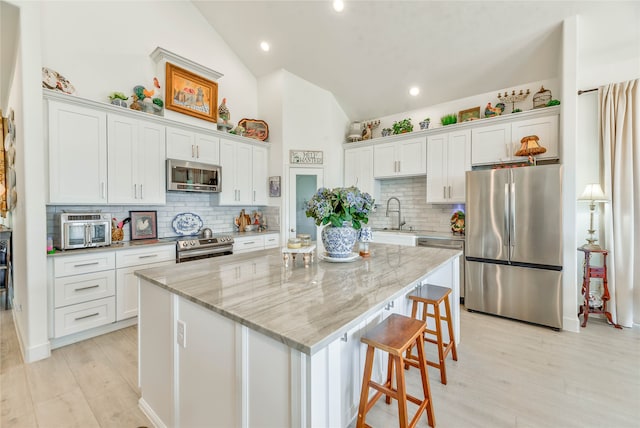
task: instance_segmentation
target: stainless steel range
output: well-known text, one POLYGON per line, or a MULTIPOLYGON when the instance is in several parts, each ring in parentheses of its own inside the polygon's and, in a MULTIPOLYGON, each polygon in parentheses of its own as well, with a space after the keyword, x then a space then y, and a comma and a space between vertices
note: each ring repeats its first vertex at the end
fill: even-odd
POLYGON ((226 235, 208 238, 196 237, 186 237, 182 238, 177 241, 176 261, 177 263, 233 254, 233 246, 234 240, 232 236, 226 235))

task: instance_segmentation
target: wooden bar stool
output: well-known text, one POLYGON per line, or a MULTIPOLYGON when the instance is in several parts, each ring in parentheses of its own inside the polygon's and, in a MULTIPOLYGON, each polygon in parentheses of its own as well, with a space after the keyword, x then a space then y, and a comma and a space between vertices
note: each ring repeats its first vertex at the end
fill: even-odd
MULTIPOLYGON (((458 361, 453 329, 453 325, 449 297, 451 293, 451 289, 444 287, 427 284, 419 287, 407 297, 413 301, 412 308, 412 318, 420 319, 426 323, 428 318, 434 318, 435 322, 435 330, 430 330, 428 326, 425 326, 424 337, 424 341, 438 345, 438 352, 439 362, 435 362, 427 360, 427 364, 440 370, 442 384, 447 384, 445 360, 448 354, 452 353, 453 360, 458 361), (446 321, 448 326, 449 341, 445 345, 442 335, 442 321, 446 321), (444 302, 446 316, 441 315, 440 305, 444 302), (419 304, 422 304, 422 312, 420 317, 417 316, 419 304), (433 313, 428 313, 428 307, 433 305, 433 313), (435 339, 427 336, 428 335, 435 335, 435 339)), ((406 358, 407 363, 415 367, 418 356, 412 355, 412 347, 407 350, 406 358)))
POLYGON ((370 427, 365 422, 366 414, 383 394, 386 395, 386 403, 390 404, 391 398, 397 399, 398 403, 399 426, 403 428, 415 426, 425 408, 427 412, 428 423, 431 427, 435 427, 435 419, 422 338, 425 327, 425 322, 393 313, 370 332, 363 336, 361 341, 368 345, 356 428, 370 427), (405 362, 402 354, 417 345, 424 400, 419 399, 406 393, 406 388, 404 370, 405 362), (375 348, 386 351, 389 355, 386 380, 384 384, 380 384, 371 380, 375 348), (407 425, 407 400, 416 403, 419 407, 411 422, 407 425), (377 390, 372 399, 368 401, 369 387, 377 390), (392 388, 392 374, 395 367, 396 388, 392 388))

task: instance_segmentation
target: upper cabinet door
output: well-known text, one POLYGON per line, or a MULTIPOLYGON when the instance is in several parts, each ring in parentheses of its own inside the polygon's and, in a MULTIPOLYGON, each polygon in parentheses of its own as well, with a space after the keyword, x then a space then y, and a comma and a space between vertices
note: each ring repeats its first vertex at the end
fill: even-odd
POLYGON ((166 136, 166 154, 167 158, 172 159, 184 160, 216 165, 220 164, 220 141, 218 137, 177 128, 167 127, 166 136))
POLYGON ((398 171, 397 175, 402 176, 422 175, 426 174, 426 137, 420 137, 397 142, 397 149, 398 171))
POLYGON ((447 184, 447 164, 446 162, 449 133, 443 133, 437 135, 429 136, 427 140, 427 193, 426 198, 428 203, 448 203, 446 190, 447 184))
POLYGON ((417 137, 374 146, 374 178, 394 177, 422 175, 426 174, 426 137, 417 137))
POLYGON ((344 173, 344 187, 357 186, 361 191, 366 192, 375 197, 374 193, 375 189, 375 184, 373 172, 374 164, 374 158, 373 147, 369 146, 345 149, 344 156, 344 162, 345 166, 344 173))
POLYGON ((220 141, 218 137, 197 133, 195 133, 196 158, 197 162, 215 165, 220 165, 220 141))
POLYGON ((166 127, 166 154, 167 158, 189 161, 196 161, 196 149, 195 136, 193 132, 178 128, 166 127))
POLYGON ((484 126, 472 129, 472 146, 471 161, 473 165, 501 163, 511 161, 514 150, 512 143, 511 132, 511 123, 501 123, 496 125, 484 126))
POLYGON ((447 189, 448 203, 465 203, 465 190, 466 186, 465 181, 465 176, 466 172, 471 170, 470 156, 471 148, 471 130, 461 130, 461 131, 450 132, 446 152, 447 177, 448 177, 447 189))
POLYGON ((136 170, 138 155, 138 120, 128 117, 112 114, 108 114, 108 163, 109 203, 135 203, 137 200, 137 170, 136 170))
MULTIPOLYGON (((512 128, 512 134, 514 153, 520 148, 522 138, 526 136, 537 135, 539 139, 538 144, 548 150, 544 153, 536 156, 537 159, 554 159, 559 158, 559 145, 558 143, 559 129, 558 125, 559 115, 554 115, 518 121, 513 123, 512 128)), ((517 159, 526 159, 526 157, 514 157, 517 159)))
POLYGON ((49 100, 48 105, 49 145, 49 203, 72 204, 107 204, 107 150, 106 113, 92 109, 49 100))
POLYGON ((148 204, 166 204, 166 160, 165 127, 154 123, 140 121, 138 136, 137 167, 138 201, 148 204))
POLYGON ((268 201, 268 172, 267 168, 268 164, 268 152, 267 148, 253 146, 252 166, 253 165, 252 171, 253 205, 267 205, 268 201))
POLYGON ((376 178, 389 177, 393 177, 397 175, 396 143, 389 143, 385 144, 374 145, 374 175, 376 178))

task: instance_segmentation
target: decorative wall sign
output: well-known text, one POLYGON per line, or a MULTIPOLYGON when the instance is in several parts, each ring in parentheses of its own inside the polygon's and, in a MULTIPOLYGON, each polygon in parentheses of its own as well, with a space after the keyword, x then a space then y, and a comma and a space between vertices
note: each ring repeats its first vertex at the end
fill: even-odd
POLYGON ((323 164, 323 151, 294 150, 290 150, 290 163, 295 164, 323 164))
POLYGON ((166 65, 166 91, 165 95, 166 105, 166 109, 175 111, 205 120, 213 122, 217 122, 217 83, 197 75, 167 62, 166 65))

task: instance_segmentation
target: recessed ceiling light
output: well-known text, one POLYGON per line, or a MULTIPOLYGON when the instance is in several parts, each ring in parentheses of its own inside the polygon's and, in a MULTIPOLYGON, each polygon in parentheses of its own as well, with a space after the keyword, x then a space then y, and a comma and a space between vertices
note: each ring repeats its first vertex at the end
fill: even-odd
POLYGON ((417 87, 411 87, 409 91, 409 94, 413 96, 417 96, 420 92, 420 89, 417 87))
POLYGON ((263 40, 260 44, 260 48, 265 52, 268 52, 270 50, 270 46, 268 42, 264 41, 263 40))
POLYGON ((344 8, 344 4, 343 0, 334 0, 333 3, 333 7, 336 12, 341 12, 344 8))

